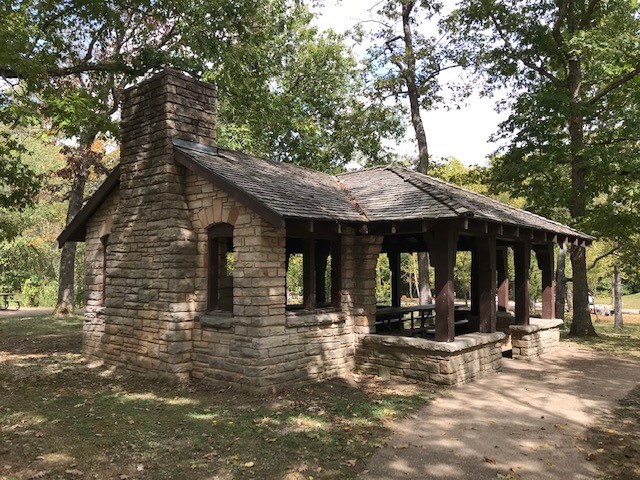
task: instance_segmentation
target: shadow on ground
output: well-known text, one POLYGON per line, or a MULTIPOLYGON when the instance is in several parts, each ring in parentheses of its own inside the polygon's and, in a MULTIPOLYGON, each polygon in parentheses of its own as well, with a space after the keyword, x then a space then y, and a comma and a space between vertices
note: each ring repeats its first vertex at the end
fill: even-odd
POLYGON ((85 360, 81 353, 81 318, 64 319, 41 318, 0 318, 0 479, 26 478, 158 478, 274 478, 354 478, 364 467, 367 457, 389 436, 391 421, 426 404, 433 395, 431 391, 409 386, 384 384, 369 377, 355 375, 277 396, 257 397, 200 384, 176 385, 137 375, 125 374, 85 360))
POLYGON ((604 452, 593 442, 587 429, 615 407, 618 399, 624 396, 640 382, 640 363, 637 358, 623 359, 585 349, 573 344, 563 343, 558 351, 542 360, 531 362, 503 359, 504 372, 449 391, 410 419, 399 422, 396 434, 389 443, 389 448, 377 452, 370 462, 364 478, 373 479, 413 478, 448 479, 520 478, 525 479, 600 479, 599 458, 604 452))

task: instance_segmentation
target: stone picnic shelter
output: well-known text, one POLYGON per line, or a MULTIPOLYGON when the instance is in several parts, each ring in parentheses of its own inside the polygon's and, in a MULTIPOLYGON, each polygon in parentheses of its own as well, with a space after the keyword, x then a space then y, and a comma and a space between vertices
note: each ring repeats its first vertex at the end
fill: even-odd
POLYGON ((168 68, 125 92, 122 114, 121 161, 58 238, 60 246, 69 241, 86 241, 84 352, 109 364, 136 371, 183 379, 194 378, 266 393, 340 375, 356 369, 375 374, 452 385, 501 368, 503 346, 510 341, 514 358, 534 358, 558 343, 560 322, 554 319, 554 244, 569 243, 586 247, 594 239, 564 225, 394 164, 334 175, 255 157, 215 145, 216 88, 168 68), (402 305, 400 291, 400 255, 404 252, 427 252, 435 271, 435 305, 402 305), (471 251, 471 307, 462 309, 454 301, 454 269, 457 251, 471 251), (542 274, 542 319, 530 319, 529 271, 532 251, 542 274), (376 265, 380 254, 387 254, 391 272, 391 304, 376 305, 376 265), (301 261, 303 278, 299 302, 292 302, 286 274, 295 257, 301 261), (515 269, 515 312, 508 312, 509 293, 506 250, 512 249, 515 269))

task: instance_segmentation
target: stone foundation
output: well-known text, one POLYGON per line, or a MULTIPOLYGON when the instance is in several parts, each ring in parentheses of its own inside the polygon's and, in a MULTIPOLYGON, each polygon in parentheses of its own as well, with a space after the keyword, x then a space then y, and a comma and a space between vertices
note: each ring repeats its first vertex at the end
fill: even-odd
POLYGON ((514 359, 523 359, 528 360, 536 358, 559 346, 560 334, 560 327, 563 323, 563 320, 553 319, 542 319, 532 318, 529 325, 511 325, 509 328, 512 344, 512 354, 514 359))
POLYGON ((444 385, 455 385, 465 383, 487 373, 499 371, 501 367, 503 333, 476 333, 457 336, 453 342, 437 342, 420 338, 384 335, 369 335, 364 337, 356 356, 357 365, 364 372, 384 377, 406 378, 444 385))

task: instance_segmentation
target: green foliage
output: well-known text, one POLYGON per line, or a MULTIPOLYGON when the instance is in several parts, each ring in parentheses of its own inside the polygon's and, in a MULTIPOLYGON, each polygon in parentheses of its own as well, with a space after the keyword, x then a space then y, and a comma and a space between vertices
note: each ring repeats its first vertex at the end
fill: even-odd
POLYGON ((640 121, 639 35, 640 19, 637 1, 619 0, 604 3, 580 1, 572 2, 505 2, 498 0, 478 2, 464 0, 447 22, 457 42, 459 56, 471 60, 476 72, 484 78, 485 92, 490 93, 500 88, 510 89, 510 95, 502 106, 511 108, 511 113, 494 137, 506 145, 492 161, 491 182, 494 191, 506 189, 515 196, 526 198, 528 208, 600 236, 625 238, 638 229, 638 172, 640 168, 640 121), (573 87, 572 78, 578 72, 581 76, 581 87, 573 87), (580 134, 577 128, 572 131, 569 125, 583 125, 580 134))
POLYGON ((378 257, 376 267, 376 296, 377 304, 382 305, 391 305, 391 295, 390 270, 388 256, 385 254, 380 254, 378 257))
POLYGON ((293 254, 289 256, 286 275, 287 301, 287 305, 298 305, 303 303, 303 258, 302 254, 293 254))
MULTIPOLYGON (((0 209, 15 210, 30 205, 40 187, 40 179, 30 167, 23 162, 22 158, 26 151, 25 147, 16 136, 3 130, 0 134, 0 209)), ((1 238, 9 228, 7 220, 4 215, 0 218, 1 238)))
MULTIPOLYGON (((22 160, 26 167, 42 178, 44 185, 31 200, 32 205, 19 211, 0 211, 0 223, 2 227, 0 238, 0 284, 3 290, 23 293, 22 300, 26 305, 53 306, 57 293, 57 283, 58 267, 60 253, 54 241, 65 224, 65 206, 59 200, 58 192, 60 180, 52 176, 52 172, 60 168, 63 162, 58 148, 46 141, 41 131, 32 128, 13 130, 24 148, 22 160)), ((79 279, 82 286, 83 279, 79 279)), ((79 272, 82 276, 83 269, 79 272)))
POLYGON ((471 273, 472 257, 471 252, 462 251, 456 253, 456 263, 454 269, 454 286, 457 299, 466 301, 470 299, 471 285, 471 273))
POLYGON ((395 112, 378 100, 364 101, 365 86, 361 70, 345 43, 343 37, 332 32, 320 33, 310 25, 311 15, 303 5, 296 5, 279 16, 260 25, 260 30, 252 41, 240 45, 237 54, 226 58, 226 63, 218 64, 206 73, 205 78, 213 81, 218 87, 219 105, 218 139, 221 144, 272 158, 330 172, 341 171, 350 160, 362 163, 380 163, 390 160, 390 152, 382 143, 382 139, 392 137, 399 138, 403 130, 395 112))
POLYGON ((375 23, 376 27, 373 31, 366 30, 366 25, 359 25, 355 32, 356 39, 362 42, 366 40, 370 46, 366 53, 367 69, 373 89, 373 95, 378 98, 393 98, 399 106, 408 97, 406 78, 407 71, 414 70, 419 103, 421 108, 428 110, 441 101, 441 86, 438 75, 441 71, 457 66, 456 62, 451 62, 445 49, 440 35, 423 36, 424 26, 429 24, 433 25, 442 9, 442 1, 427 1, 415 2, 411 10, 410 24, 413 31, 413 45, 408 47, 404 41, 402 27, 402 3, 409 3, 396 0, 386 0, 376 4, 379 21, 375 23))

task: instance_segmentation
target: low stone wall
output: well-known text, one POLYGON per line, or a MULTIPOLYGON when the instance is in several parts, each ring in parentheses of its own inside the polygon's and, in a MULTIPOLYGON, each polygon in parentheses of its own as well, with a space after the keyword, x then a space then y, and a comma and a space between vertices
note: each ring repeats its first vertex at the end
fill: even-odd
POLYGON ((505 336, 501 331, 494 333, 474 333, 457 336, 453 342, 440 342, 419 338, 373 334, 364 337, 356 355, 357 366, 364 372, 385 377, 406 378, 444 385, 455 385, 465 383, 487 373, 501 370, 502 342, 505 336))
POLYGON ((560 337, 560 327, 563 323, 563 320, 553 319, 542 319, 532 318, 529 325, 511 325, 509 329, 512 345, 512 355, 514 359, 534 359, 559 346, 560 337))

